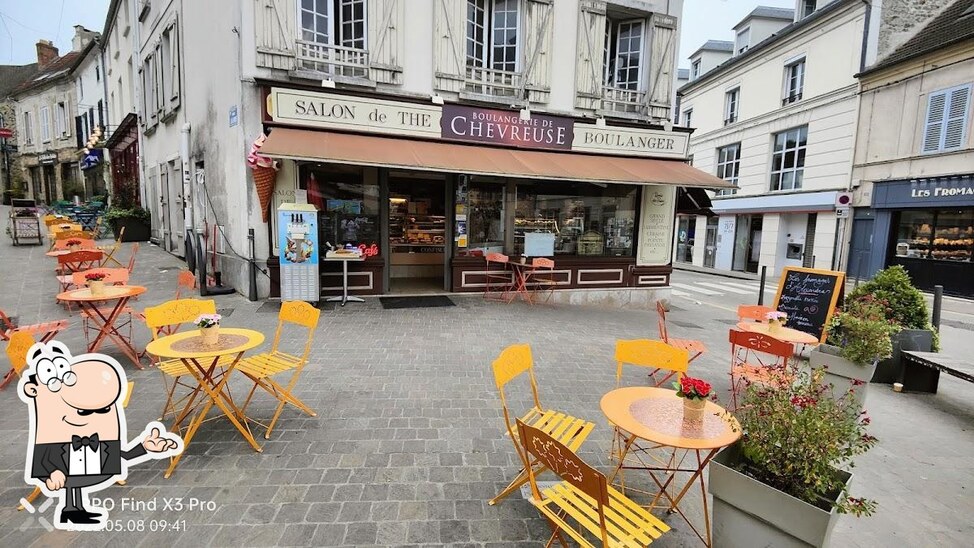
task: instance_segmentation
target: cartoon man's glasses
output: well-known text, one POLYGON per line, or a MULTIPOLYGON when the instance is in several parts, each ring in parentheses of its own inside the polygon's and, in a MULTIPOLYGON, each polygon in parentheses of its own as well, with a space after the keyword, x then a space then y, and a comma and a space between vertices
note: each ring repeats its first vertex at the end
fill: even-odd
POLYGON ((61 356, 57 356, 52 359, 46 357, 39 360, 35 366, 36 375, 40 383, 45 384, 51 392, 57 392, 64 386, 73 386, 77 381, 77 377, 75 373, 70 370, 70 365, 67 359, 61 356))

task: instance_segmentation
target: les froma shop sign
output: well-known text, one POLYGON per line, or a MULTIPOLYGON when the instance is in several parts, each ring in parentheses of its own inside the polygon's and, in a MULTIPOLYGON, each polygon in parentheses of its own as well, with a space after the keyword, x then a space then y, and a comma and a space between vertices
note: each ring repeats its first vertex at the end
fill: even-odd
POLYGON ((590 153, 685 159, 688 145, 688 136, 682 133, 636 128, 610 127, 578 122, 571 118, 534 113, 526 120, 521 118, 518 112, 451 104, 437 106, 273 88, 267 99, 267 111, 271 121, 289 124, 467 142, 474 142, 520 148, 571 151, 590 153))

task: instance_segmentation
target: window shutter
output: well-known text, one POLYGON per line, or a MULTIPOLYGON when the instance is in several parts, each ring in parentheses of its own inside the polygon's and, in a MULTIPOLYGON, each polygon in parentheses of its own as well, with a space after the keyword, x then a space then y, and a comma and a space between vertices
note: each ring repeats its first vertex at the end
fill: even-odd
POLYGON ((948 95, 949 102, 946 108, 946 112, 944 132, 943 149, 948 150, 958 148, 964 144, 968 117, 970 90, 970 85, 950 91, 948 95))
POLYGON ((170 34, 170 70, 171 74, 170 87, 168 91, 168 99, 171 110, 177 110, 180 104, 180 94, 181 84, 180 63, 181 65, 180 54, 181 50, 179 40, 180 37, 178 19, 173 22, 170 34))
POLYGON ((523 28, 527 29, 524 39, 524 77, 522 81, 529 101, 533 103, 547 103, 550 95, 551 65, 551 50, 553 21, 551 0, 527 0, 525 18, 523 28))
POLYGON ((465 65, 466 13, 467 3, 459 0, 434 0, 434 88, 443 91, 458 92, 462 89, 465 79, 466 70, 465 65))
POLYGON ((404 12, 404 2, 400 0, 369 0, 367 4, 368 12, 368 43, 370 67, 370 78, 376 82, 392 84, 401 84, 402 67, 401 56, 403 52, 402 35, 404 12))
POLYGON ((255 0, 255 24, 257 57, 256 62, 258 66, 277 69, 290 70, 295 69, 295 41, 297 37, 297 23, 296 19, 298 10, 296 0, 255 0))
POLYGON ((647 114, 653 118, 670 120, 671 116, 671 106, 675 65, 675 57, 678 46, 676 39, 677 21, 676 17, 658 13, 651 16, 650 35, 651 44, 649 70, 650 76, 647 96, 648 104, 647 114))
POLYGON ((576 70, 575 78, 576 86, 576 108, 594 110, 601 107, 603 88, 604 45, 606 28, 606 5, 604 1, 596 0, 580 0, 580 11, 578 20, 576 70))
POLYGON ((938 92, 930 95, 928 101, 928 106, 922 146, 922 152, 930 152, 939 150, 941 140, 947 96, 946 92, 938 92))

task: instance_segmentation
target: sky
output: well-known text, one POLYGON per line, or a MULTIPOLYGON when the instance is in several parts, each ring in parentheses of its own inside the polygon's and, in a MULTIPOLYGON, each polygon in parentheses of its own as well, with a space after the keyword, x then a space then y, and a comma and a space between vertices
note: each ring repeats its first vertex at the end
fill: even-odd
MULTIPOLYGON (((81 24, 92 30, 103 30, 109 0, 0 0, 0 64, 26 64, 36 61, 35 43, 41 38, 52 40, 62 53, 70 51, 74 24, 81 24)), ((794 8, 795 0, 684 0, 684 9, 679 59, 679 67, 689 68, 687 57, 709 39, 733 40, 733 33, 731 28, 758 5, 794 8)))

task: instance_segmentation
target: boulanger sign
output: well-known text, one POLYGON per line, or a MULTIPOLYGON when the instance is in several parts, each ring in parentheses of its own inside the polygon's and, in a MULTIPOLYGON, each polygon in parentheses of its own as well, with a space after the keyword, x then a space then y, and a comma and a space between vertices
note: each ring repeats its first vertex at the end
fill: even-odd
POLYGON ((519 112, 460 105, 427 105, 271 87, 266 106, 270 121, 288 125, 469 142, 485 143, 511 147, 684 160, 688 155, 689 135, 670 131, 606 126, 576 121, 568 117, 531 113, 527 119, 522 119, 519 112))

